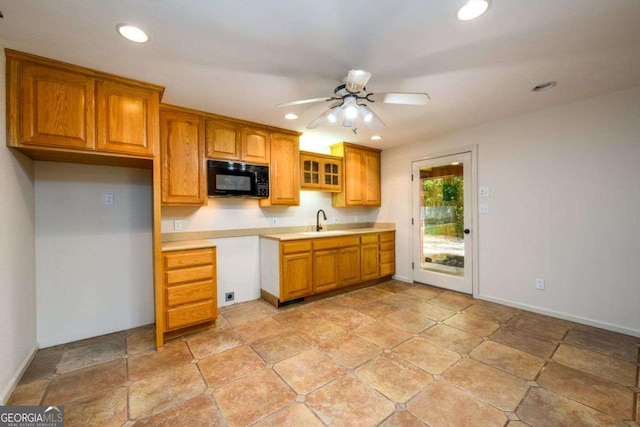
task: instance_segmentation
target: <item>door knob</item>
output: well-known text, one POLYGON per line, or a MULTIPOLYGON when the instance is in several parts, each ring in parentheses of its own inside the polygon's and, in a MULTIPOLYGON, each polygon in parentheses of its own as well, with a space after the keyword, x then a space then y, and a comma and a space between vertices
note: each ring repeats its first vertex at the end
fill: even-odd
POLYGON ((470 230, 469 229, 465 229, 463 230, 464 234, 469 234, 470 232, 470 230))

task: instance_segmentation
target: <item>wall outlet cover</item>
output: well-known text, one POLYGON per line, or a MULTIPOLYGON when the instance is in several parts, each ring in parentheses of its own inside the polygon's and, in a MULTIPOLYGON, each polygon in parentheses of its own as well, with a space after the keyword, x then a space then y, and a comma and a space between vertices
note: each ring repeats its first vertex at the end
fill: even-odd
POLYGON ((181 220, 174 220, 174 231, 179 231, 183 229, 183 221, 181 220))
POLYGON ((229 292, 225 293, 225 301, 227 302, 234 301, 235 298, 234 293, 235 292, 229 292))
POLYGON ((536 281, 536 289, 540 290, 544 290, 545 288, 545 280, 541 278, 537 278, 536 281))
POLYGON ((487 203, 479 203, 478 208, 478 212, 481 214, 488 214, 490 211, 490 205, 487 203))
POLYGON ((490 192, 489 187, 485 186, 481 186, 483 187, 479 187, 478 197, 490 197, 490 192))

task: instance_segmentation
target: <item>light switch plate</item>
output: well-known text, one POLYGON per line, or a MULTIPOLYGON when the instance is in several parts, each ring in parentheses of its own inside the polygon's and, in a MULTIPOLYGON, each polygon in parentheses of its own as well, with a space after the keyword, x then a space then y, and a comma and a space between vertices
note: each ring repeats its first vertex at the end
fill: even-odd
POLYGON ((174 220, 174 231, 179 231, 183 229, 183 221, 181 220, 174 220))
POLYGON ((490 211, 490 205, 487 203, 480 203, 478 206, 478 212, 481 214, 488 214, 490 211))
POLYGON ((104 203, 106 206, 110 206, 114 205, 115 200, 114 195, 114 193, 105 193, 104 196, 104 203))
POLYGON ((489 187, 485 186, 481 186, 483 187, 479 187, 478 192, 478 196, 481 197, 490 197, 490 192, 489 187))

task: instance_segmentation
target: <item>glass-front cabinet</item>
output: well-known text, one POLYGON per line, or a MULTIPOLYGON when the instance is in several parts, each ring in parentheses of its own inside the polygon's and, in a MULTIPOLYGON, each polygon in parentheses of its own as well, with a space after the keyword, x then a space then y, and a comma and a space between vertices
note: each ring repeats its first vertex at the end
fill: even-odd
POLYGON ((342 191, 342 179, 343 159, 339 157, 315 153, 301 151, 301 188, 307 190, 316 190, 332 192, 338 192, 342 191))

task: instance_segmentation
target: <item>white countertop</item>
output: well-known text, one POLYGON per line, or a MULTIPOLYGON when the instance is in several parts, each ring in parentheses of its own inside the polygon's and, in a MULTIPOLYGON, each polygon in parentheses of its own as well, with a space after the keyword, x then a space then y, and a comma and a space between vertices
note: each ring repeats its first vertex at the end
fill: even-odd
POLYGON ((183 240, 185 241, 165 242, 162 243, 162 252, 193 249, 204 248, 216 247, 216 244, 209 240, 183 240))
POLYGON ((316 231, 304 232, 300 232, 277 234, 262 235, 259 237, 283 241, 291 240, 310 239, 332 237, 347 236, 363 234, 376 233, 395 231, 395 228, 378 228, 373 227, 369 228, 348 229, 340 230, 331 230, 315 232, 316 231))

